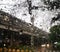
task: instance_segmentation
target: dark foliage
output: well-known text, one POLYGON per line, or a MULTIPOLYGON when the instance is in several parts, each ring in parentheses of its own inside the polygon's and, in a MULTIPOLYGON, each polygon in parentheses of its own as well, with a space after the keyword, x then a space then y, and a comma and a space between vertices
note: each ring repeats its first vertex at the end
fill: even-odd
POLYGON ((57 42, 55 41, 59 42, 60 40, 60 25, 56 25, 52 27, 51 26, 50 32, 51 32, 49 36, 51 41, 53 42, 57 42))

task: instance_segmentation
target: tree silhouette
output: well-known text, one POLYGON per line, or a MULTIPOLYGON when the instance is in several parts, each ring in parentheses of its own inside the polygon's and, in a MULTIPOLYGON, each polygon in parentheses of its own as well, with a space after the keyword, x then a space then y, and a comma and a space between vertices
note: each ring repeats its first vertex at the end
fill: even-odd
POLYGON ((53 42, 57 42, 55 41, 59 42, 60 40, 60 25, 56 25, 50 28, 50 36, 49 34, 50 40, 53 42))

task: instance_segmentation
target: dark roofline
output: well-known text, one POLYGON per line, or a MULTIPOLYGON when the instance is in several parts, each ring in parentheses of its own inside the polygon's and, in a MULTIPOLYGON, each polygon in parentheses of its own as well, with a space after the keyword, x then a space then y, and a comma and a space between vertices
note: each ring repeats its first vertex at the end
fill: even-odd
MULTIPOLYGON (((13 28, 18 28, 16 29, 20 32, 22 29, 24 33, 34 34, 34 36, 37 36, 37 34, 42 34, 40 35, 46 34, 42 32, 45 32, 40 29, 36 27, 31 24, 25 22, 21 20, 16 17, 9 14, 3 11, 0 11, 0 15, 2 15, 4 19, 7 15, 7 18, 8 16, 10 21, 3 21, 3 19, 0 19, 1 23, 0 24, 2 24, 8 26, 10 27, 8 28, 12 27, 13 28), (15 22, 17 19, 18 22, 17 23, 15 22), (10 25, 10 23, 11 23, 11 24, 10 25)), ((0 18, 2 18, 1 16, 0 18)))

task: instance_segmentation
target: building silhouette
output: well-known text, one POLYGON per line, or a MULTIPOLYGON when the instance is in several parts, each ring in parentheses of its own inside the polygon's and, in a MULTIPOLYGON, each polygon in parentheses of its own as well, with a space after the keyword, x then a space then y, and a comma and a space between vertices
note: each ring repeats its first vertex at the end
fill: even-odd
POLYGON ((36 27, 29 23, 27 23, 19 19, 18 18, 7 13, 2 11, 0 11, 0 47, 5 47, 3 46, 9 47, 13 46, 14 47, 21 45, 26 45, 30 46, 31 44, 31 36, 34 36, 34 40, 35 38, 34 43, 34 45, 38 44, 36 43, 37 39, 37 37, 41 36, 40 37, 42 38, 43 37, 47 38, 45 37, 48 37, 48 33, 47 33, 44 31, 43 31, 40 29, 36 27), (35 40, 36 40, 36 41, 35 41, 35 40))

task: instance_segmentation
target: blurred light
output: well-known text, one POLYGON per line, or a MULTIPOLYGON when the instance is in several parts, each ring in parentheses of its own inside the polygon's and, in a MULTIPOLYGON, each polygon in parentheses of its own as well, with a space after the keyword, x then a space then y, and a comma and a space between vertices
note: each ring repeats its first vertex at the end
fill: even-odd
POLYGON ((45 38, 45 36, 41 37, 44 38, 45 38))
POLYGON ((18 20, 15 21, 18 22, 18 20))
POLYGON ((19 32, 20 35, 22 35, 22 32, 19 32))
POLYGON ((55 0, 50 0, 50 2, 51 2, 55 0))
POLYGON ((54 44, 57 44, 59 42, 54 42, 54 44))
POLYGON ((49 44, 47 44, 47 47, 49 47, 49 44))
POLYGON ((47 45, 44 44, 42 45, 41 46, 41 47, 45 47, 47 45))
POLYGON ((6 44, 3 45, 6 46, 6 44))

